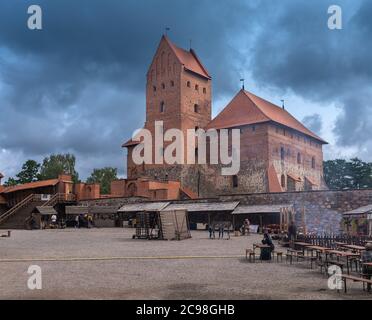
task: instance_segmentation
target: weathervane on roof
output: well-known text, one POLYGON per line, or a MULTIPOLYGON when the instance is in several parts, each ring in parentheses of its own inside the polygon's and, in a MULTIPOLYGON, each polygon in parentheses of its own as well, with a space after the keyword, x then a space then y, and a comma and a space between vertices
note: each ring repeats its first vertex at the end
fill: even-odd
POLYGON ((242 78, 241 77, 240 82, 242 82, 242 88, 244 91, 245 87, 245 80, 246 79, 242 78))
POLYGON ((285 100, 283 99, 281 100, 282 104, 282 107, 285 111, 285 100))
POLYGON ((165 34, 167 37, 168 31, 170 31, 170 27, 167 27, 166 25, 165 30, 165 34))

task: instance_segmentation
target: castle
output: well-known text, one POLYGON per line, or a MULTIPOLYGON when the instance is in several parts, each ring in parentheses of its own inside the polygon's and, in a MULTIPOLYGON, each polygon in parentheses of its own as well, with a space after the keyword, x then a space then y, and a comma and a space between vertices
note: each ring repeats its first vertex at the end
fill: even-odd
POLYGON ((188 51, 178 47, 169 40, 167 36, 163 35, 147 73, 146 96, 146 121, 144 127, 154 133, 154 121, 163 121, 164 131, 176 127, 186 135, 186 129, 241 129, 240 172, 235 176, 221 176, 221 164, 177 164, 173 165, 163 164, 134 164, 132 157, 133 149, 139 142, 130 140, 122 145, 127 148, 127 179, 125 185, 127 195, 138 195, 141 183, 160 183, 163 191, 179 187, 181 192, 191 198, 210 197, 221 194, 244 193, 258 193, 315 190, 326 189, 323 174, 323 153, 322 148, 327 142, 308 129, 283 108, 275 105, 243 89, 239 91, 231 101, 213 120, 211 119, 212 97, 211 87, 212 78, 192 48, 188 51))

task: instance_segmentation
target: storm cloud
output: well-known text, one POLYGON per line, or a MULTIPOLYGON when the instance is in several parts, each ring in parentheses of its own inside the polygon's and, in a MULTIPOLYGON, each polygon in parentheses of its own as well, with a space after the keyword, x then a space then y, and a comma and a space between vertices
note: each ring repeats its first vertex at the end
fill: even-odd
MULTIPOLYGON (((120 146, 135 130, 143 125, 145 106, 145 75, 165 26, 170 26, 169 36, 178 45, 188 49, 192 45, 213 77, 213 101, 230 99, 239 88, 239 80, 242 74, 259 88, 286 94, 286 102, 294 95, 321 105, 326 109, 328 104, 335 104, 340 111, 333 132, 338 146, 356 146, 365 158, 371 159, 372 135, 359 137, 371 131, 371 90, 368 85, 372 79, 371 49, 372 21, 372 3, 365 1, 337 1, 343 7, 344 29, 332 31, 327 28, 327 7, 332 4, 325 1, 243 1, 230 1, 110 0, 106 1, 90 0, 23 1, 3 0, 0 6, 0 168, 7 176, 15 174, 25 159, 32 158, 39 159, 53 152, 73 152, 77 157, 78 169, 82 177, 86 177, 95 167, 116 166, 121 174, 125 174, 124 151, 120 146), (39 4, 43 10, 43 31, 27 30, 27 7, 32 4, 39 4)), ((321 130, 322 118, 309 111, 304 120, 314 131, 321 130)))

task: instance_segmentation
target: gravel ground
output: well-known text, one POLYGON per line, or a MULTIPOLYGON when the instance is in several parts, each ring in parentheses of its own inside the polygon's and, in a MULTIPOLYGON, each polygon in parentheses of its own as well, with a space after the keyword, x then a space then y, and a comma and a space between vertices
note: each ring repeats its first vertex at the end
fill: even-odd
POLYGON ((192 232, 192 238, 184 241, 132 240, 133 229, 66 229, 62 230, 12 231, 12 238, 0 238, 0 299, 372 299, 372 295, 362 291, 361 284, 350 283, 347 295, 327 288, 327 278, 316 269, 311 270, 307 264, 302 262, 291 265, 285 263, 267 262, 247 263, 243 257, 245 248, 251 248, 253 243, 260 241, 261 236, 233 237, 229 240, 209 240, 207 232, 197 231, 192 232), (42 290, 31 290, 27 288, 28 275, 27 270, 30 264, 38 264, 42 270, 42 290))

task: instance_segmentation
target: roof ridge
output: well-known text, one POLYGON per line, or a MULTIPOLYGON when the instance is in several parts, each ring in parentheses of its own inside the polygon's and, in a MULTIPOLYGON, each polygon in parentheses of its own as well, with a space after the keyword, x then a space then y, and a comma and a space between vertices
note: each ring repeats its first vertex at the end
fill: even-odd
POLYGON ((294 128, 279 122, 275 120, 270 116, 259 106, 257 104, 249 95, 251 95, 255 98, 269 104, 271 107, 275 107, 279 112, 283 112, 299 125, 303 129, 302 133, 313 138, 325 143, 328 143, 320 137, 305 126, 302 122, 298 120, 289 112, 286 109, 279 106, 269 101, 250 92, 242 89, 243 90, 245 94, 260 111, 270 120, 281 124, 296 130, 297 131, 301 132, 301 130, 294 128))

